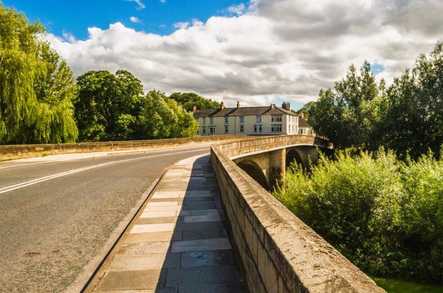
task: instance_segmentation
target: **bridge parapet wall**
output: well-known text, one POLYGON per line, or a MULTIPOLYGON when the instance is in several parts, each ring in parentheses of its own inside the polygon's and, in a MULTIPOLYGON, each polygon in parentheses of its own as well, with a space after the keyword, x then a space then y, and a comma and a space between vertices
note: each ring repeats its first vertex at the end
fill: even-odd
POLYGON ((380 288, 368 277, 309 227, 294 215, 283 205, 234 163, 232 158, 279 148, 286 145, 306 144, 326 146, 327 142, 312 136, 279 136, 240 141, 215 146, 211 147, 211 159, 221 192, 221 196, 231 228, 230 232, 240 257, 246 275, 247 283, 251 292, 257 293, 320 292, 386 292, 380 288))

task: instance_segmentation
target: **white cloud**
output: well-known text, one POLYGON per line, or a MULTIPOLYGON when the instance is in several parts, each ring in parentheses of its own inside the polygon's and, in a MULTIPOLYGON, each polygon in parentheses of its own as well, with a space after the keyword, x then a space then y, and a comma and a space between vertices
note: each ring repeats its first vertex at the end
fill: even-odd
POLYGON ((89 28, 89 36, 85 41, 47 35, 53 46, 68 62, 78 75, 88 70, 104 69, 113 70, 125 68, 135 73, 143 82, 146 89, 158 88, 167 92, 177 91, 196 91, 210 97, 223 98, 231 105, 237 97, 244 104, 267 104, 273 101, 279 101, 284 97, 294 101, 306 101, 315 97, 321 87, 331 87, 334 81, 341 78, 351 63, 359 65, 366 59, 370 62, 379 64, 384 70, 376 76, 390 79, 411 65, 419 54, 429 52, 438 40, 443 40, 443 22, 439 19, 443 12, 443 0, 361 0, 347 1, 325 0, 253 0, 249 6, 232 16, 212 17, 205 22, 179 23, 175 25, 177 30, 170 35, 162 36, 129 28, 120 23, 111 24, 108 29, 89 28))
POLYGON ((189 27, 190 25, 190 23, 188 22, 178 22, 174 24, 174 28, 179 29, 185 29, 189 27))
POLYGON ((132 23, 141 23, 141 21, 138 17, 132 16, 129 18, 132 23))
POLYGON ((144 0, 125 0, 131 2, 132 2, 136 4, 138 10, 141 10, 146 8, 145 3, 144 5, 144 0))
POLYGON ((228 7, 227 11, 231 14, 236 15, 240 15, 244 13, 247 7, 246 6, 244 3, 241 3, 237 5, 233 5, 229 7, 228 7))

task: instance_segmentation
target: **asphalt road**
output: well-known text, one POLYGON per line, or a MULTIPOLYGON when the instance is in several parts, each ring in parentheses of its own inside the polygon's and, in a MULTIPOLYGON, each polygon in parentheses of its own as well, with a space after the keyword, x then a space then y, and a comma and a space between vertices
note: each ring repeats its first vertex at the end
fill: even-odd
POLYGON ((16 161, 0 164, 0 292, 63 292, 79 275, 84 269, 103 249, 111 234, 137 204, 143 193, 165 168, 179 160, 209 151, 208 144, 193 144, 170 149, 131 153, 123 152, 104 155, 90 154, 56 156, 27 160, 16 161))

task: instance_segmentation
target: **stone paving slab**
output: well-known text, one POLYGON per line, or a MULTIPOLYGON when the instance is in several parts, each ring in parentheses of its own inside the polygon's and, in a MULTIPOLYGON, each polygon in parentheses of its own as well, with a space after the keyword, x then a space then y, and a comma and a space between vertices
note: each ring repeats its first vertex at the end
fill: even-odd
POLYGON ((243 278, 237 265, 225 227, 225 216, 220 202, 216 180, 207 156, 190 158, 179 162, 167 171, 146 205, 117 245, 113 252, 99 273, 100 277, 92 291, 106 293, 225 293, 247 292, 243 278))

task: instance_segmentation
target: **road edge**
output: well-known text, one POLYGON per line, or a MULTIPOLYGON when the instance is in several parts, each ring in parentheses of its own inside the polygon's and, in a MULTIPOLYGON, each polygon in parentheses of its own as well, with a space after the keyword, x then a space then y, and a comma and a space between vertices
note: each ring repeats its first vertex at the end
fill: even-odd
POLYGON ((108 239, 98 255, 91 260, 86 266, 84 266, 82 271, 76 278, 64 291, 66 293, 72 293, 85 292, 104 263, 113 250, 116 245, 133 221, 142 208, 144 206, 164 175, 170 167, 170 165, 162 170, 160 176, 155 179, 143 193, 137 202, 134 208, 132 208, 128 214, 121 220, 108 239))

